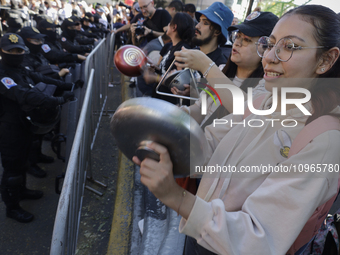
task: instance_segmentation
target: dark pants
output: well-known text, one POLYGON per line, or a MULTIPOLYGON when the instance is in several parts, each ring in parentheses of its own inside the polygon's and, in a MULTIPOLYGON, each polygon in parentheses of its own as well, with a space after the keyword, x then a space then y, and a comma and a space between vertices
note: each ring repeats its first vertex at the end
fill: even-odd
POLYGON ((197 245, 197 241, 193 238, 188 236, 186 236, 185 246, 184 253, 182 254, 187 255, 216 255, 216 253, 214 253, 206 249, 198 244, 197 245))
POLYGON ((34 135, 31 148, 29 152, 29 161, 31 165, 36 165, 39 161, 39 157, 42 153, 42 147, 43 135, 37 134, 35 135, 34 135))
MULTIPOLYGON (((185 246, 184 250, 183 255, 216 255, 216 254, 206 249, 198 244, 197 245, 197 241, 193 238, 188 236, 186 236, 185 246)), ((298 255, 302 253, 307 245, 308 244, 306 244, 295 253, 295 255, 298 255)))
POLYGON ((0 125, 0 149, 2 165, 4 169, 1 181, 1 190, 2 200, 5 202, 6 206, 14 208, 18 206, 20 200, 19 193, 25 184, 26 172, 29 166, 28 161, 28 157, 30 149, 32 143, 33 135, 30 130, 29 127, 19 123, 10 123, 2 122, 0 125))

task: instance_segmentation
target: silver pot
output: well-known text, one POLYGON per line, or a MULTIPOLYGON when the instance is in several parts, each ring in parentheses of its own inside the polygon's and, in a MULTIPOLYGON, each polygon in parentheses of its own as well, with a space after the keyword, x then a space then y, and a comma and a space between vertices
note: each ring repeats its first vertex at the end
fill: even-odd
POLYGON ((126 101, 119 106, 111 120, 111 131, 116 140, 119 149, 130 159, 136 155, 141 159, 148 157, 158 160, 158 155, 145 146, 145 141, 153 141, 163 145, 168 149, 173 165, 173 172, 175 177, 184 177, 190 175, 190 170, 194 171, 196 166, 200 166, 203 164, 207 143, 203 132, 197 122, 186 113, 174 105, 162 100, 151 98, 135 98, 126 101))
POLYGON ((191 76, 189 68, 184 70, 176 71, 167 77, 166 78, 164 82, 164 86, 168 87, 170 89, 173 87, 175 87, 182 91, 186 90, 185 89, 184 84, 190 84, 191 76))

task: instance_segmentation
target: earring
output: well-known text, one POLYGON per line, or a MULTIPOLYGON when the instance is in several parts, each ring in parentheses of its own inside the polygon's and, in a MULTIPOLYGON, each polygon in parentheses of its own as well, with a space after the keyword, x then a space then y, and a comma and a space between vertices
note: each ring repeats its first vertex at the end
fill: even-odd
POLYGON ((321 71, 324 72, 325 70, 325 68, 321 68, 321 71))

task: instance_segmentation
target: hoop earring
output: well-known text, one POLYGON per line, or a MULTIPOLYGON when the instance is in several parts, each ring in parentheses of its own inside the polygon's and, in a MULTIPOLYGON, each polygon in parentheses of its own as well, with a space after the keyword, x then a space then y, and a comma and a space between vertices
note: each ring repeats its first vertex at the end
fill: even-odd
POLYGON ((325 68, 321 68, 321 71, 324 72, 325 70, 325 68))

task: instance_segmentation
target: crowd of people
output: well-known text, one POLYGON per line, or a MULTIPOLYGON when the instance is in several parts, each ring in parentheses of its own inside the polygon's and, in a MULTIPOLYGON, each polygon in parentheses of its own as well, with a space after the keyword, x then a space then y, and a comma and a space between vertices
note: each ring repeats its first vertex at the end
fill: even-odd
MULTIPOLYGON (((234 16, 232 11, 222 3, 216 2, 204 10, 196 11, 193 5, 184 5, 179 1, 172 1, 165 10, 157 9, 152 0, 138 0, 140 13, 128 25, 117 27, 116 32, 129 32, 131 43, 143 49, 152 62, 142 75, 133 79, 131 86, 137 86, 140 96, 152 97, 168 101, 180 107, 198 122, 204 130, 208 146, 204 165, 208 167, 233 166, 237 172, 224 172, 204 173, 200 181, 191 178, 175 179, 173 175, 173 165, 167 148, 155 142, 148 143, 148 147, 160 155, 159 161, 148 158, 141 161, 135 156, 132 160, 140 166, 141 181, 159 200, 183 217, 178 230, 186 235, 185 254, 309 254, 316 233, 339 192, 339 170, 333 172, 334 167, 339 168, 339 108, 340 98, 339 81, 335 78, 339 78, 340 18, 334 11, 323 6, 306 5, 290 10, 280 18, 269 12, 253 11, 241 24, 234 16), (157 94, 156 87, 167 71, 182 71, 185 67, 194 70, 197 79, 205 79, 209 84, 194 103, 182 101, 183 105, 176 98, 157 94), (228 84, 240 88, 245 99, 250 87, 255 106, 269 114, 262 115, 251 113, 242 115, 234 114, 233 93, 228 89, 219 88, 216 84, 228 84), (284 167, 306 165, 326 164, 332 166, 324 171, 310 171, 306 168, 296 171, 240 172, 244 167, 277 166, 284 167), (294 101, 304 96, 298 92, 285 95, 281 92, 288 88, 302 88, 310 93, 311 99, 303 102, 303 106, 311 113, 306 115, 296 103, 284 108, 283 95, 294 101), (217 90, 221 103, 217 99, 217 94, 207 98, 201 95, 217 90), (206 98, 207 115, 202 114, 202 98, 206 98), (223 120, 223 125, 218 126, 211 122, 215 119, 223 120), (244 125, 261 120, 262 126, 244 125), (327 119, 326 128, 322 129, 320 123, 327 119), (281 125, 281 121, 287 121, 288 125, 281 125), (170 68, 173 59, 176 63, 170 68)), ((184 89, 175 86, 169 89, 164 83, 159 87, 160 91, 189 97, 194 90, 190 84, 184 84, 184 89)))
MULTIPOLYGON (((184 254, 302 254, 315 235, 314 231, 303 231, 308 224, 314 230, 320 227, 321 222, 311 220, 313 215, 322 221, 325 208, 333 203, 339 191, 339 127, 324 129, 316 136, 313 130, 307 139, 303 134, 313 125, 318 127, 322 117, 330 115, 334 123, 339 123, 340 85, 337 79, 327 82, 327 78, 339 78, 340 17, 329 8, 313 5, 304 5, 290 10, 280 18, 269 12, 254 11, 240 23, 229 8, 218 1, 204 10, 196 11, 195 5, 174 0, 164 9, 156 7, 153 0, 139 0, 130 6, 120 3, 115 6, 95 4, 94 8, 83 2, 73 3, 26 0, 18 6, 13 2, 10 10, 2 10, 4 32, 0 42, 1 53, 0 74, 0 149, 3 171, 1 182, 1 195, 6 207, 6 216, 21 222, 30 222, 34 216, 20 207, 20 199, 41 199, 43 192, 26 189, 26 172, 38 177, 45 177, 47 173, 38 167, 38 162, 51 163, 54 159, 41 153, 41 143, 44 135, 50 131, 45 125, 43 131, 34 116, 47 116, 57 118, 61 105, 74 98, 73 89, 82 87, 83 81, 68 84, 63 80, 70 66, 85 60, 96 41, 110 33, 115 33, 117 47, 126 44, 133 44, 143 49, 152 63, 141 76, 132 78, 131 87, 137 86, 139 96, 153 97, 173 103, 192 116, 203 128, 208 145, 205 166, 233 166, 238 170, 245 166, 273 166, 328 165, 326 171, 252 172, 225 172, 205 173, 200 181, 188 178, 174 179, 172 172, 172 160, 166 147, 154 142, 146 145, 160 155, 159 162, 148 158, 141 161, 136 156, 132 160, 140 166, 141 181, 159 200, 182 216, 179 231, 187 235, 184 254), (182 106, 175 97, 159 96, 156 92, 156 86, 167 71, 182 71, 185 67, 194 70, 197 79, 205 79, 209 84, 194 103, 184 101, 182 106), (251 113, 242 115, 234 114, 233 93, 216 85, 221 83, 232 85, 246 95, 250 87, 252 97, 259 101, 259 109, 268 112, 264 115, 251 113), (286 87, 308 90, 312 98, 307 102, 288 105, 283 116, 283 92, 286 87), (203 93, 211 92, 210 88, 217 91, 221 100, 211 97, 206 100, 207 115, 201 113, 203 93), (232 124, 252 121, 254 117, 264 124, 259 127, 232 124), (212 125, 212 117, 224 120, 227 124, 218 126, 212 125), (303 142, 309 139, 297 152, 294 141, 303 142), (306 108, 311 114, 307 115, 300 108, 306 108)), ((184 88, 160 86, 160 90, 166 93, 187 96, 194 92, 190 84, 183 84, 184 88)), ((290 101, 301 100, 301 93, 284 94, 290 101)))

